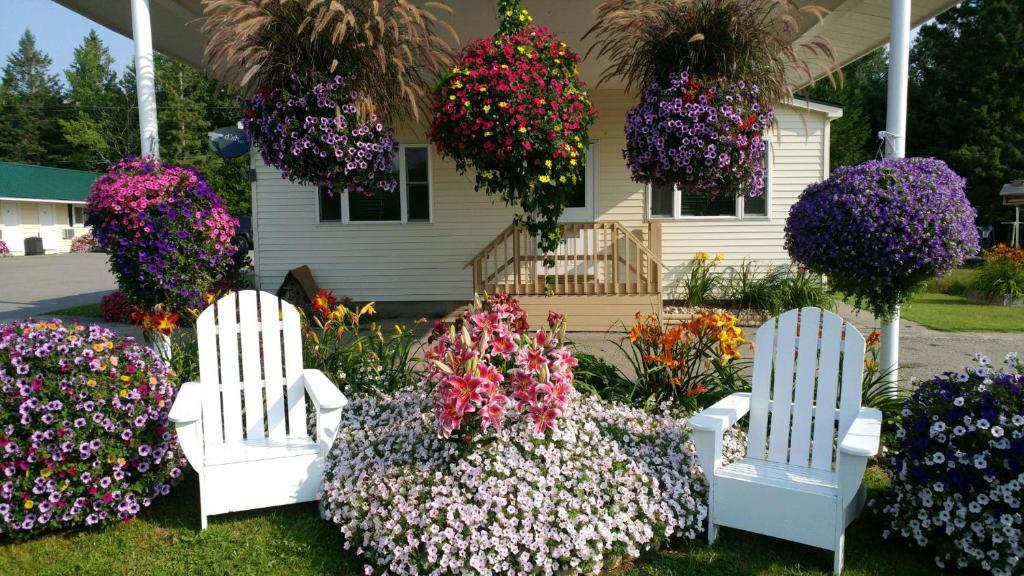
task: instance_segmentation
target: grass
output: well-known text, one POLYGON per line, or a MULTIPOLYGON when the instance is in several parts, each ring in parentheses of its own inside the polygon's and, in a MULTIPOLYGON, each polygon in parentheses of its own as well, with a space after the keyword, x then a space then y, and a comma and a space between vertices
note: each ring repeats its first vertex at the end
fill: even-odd
POLYGON ((95 319, 100 319, 99 303, 88 304, 76 306, 55 310, 39 316, 62 316, 95 319))
MULTIPOLYGON (((0 574, 45 576, 82 575, 124 576, 220 574, 363 575, 363 562, 352 553, 343 551, 343 538, 332 525, 319 519, 315 503, 212 517, 207 531, 198 533, 198 486, 193 475, 169 496, 156 502, 151 512, 133 521, 108 528, 61 535, 48 535, 26 542, 0 544, 0 574)), ((676 576, 719 575, 810 576, 831 574, 832 556, 830 552, 724 528, 715 547, 708 547, 703 541, 680 543, 609 571, 608 576, 676 576)), ((880 519, 868 512, 847 529, 846 576, 923 576, 936 573, 930 558, 895 541, 883 541, 880 536, 883 529, 880 519)), ((868 469, 869 493, 877 493, 888 480, 878 467, 868 469)))
POLYGON ((910 303, 901 310, 902 317, 939 331, 978 331, 1001 332, 1024 332, 1024 307, 1008 307, 970 303, 962 296, 924 292, 913 297, 910 303))

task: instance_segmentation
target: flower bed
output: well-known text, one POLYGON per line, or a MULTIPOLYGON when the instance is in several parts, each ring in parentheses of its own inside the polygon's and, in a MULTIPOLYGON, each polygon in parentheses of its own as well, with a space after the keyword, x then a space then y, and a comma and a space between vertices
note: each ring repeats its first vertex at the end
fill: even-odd
MULTIPOLYGON (((701 533, 706 515, 706 488, 682 418, 653 414, 587 396, 579 397, 568 407, 556 430, 540 440, 526 421, 512 422, 494 442, 466 453, 465 444, 438 436, 432 399, 418 390, 391 397, 354 397, 343 413, 337 441, 329 456, 325 474, 323 502, 327 517, 340 526, 347 548, 352 548, 372 562, 368 572, 457 574, 471 572, 502 574, 594 573, 624 557, 634 557, 670 538, 694 539, 701 533)), ((729 437, 726 450, 732 459, 742 454, 742 444, 729 437)))
POLYGON ((712 197, 741 194, 754 197, 764 194, 764 154, 766 146, 761 136, 772 122, 773 113, 759 104, 758 87, 744 82, 730 82, 724 79, 706 80, 691 76, 687 71, 669 75, 665 81, 651 80, 644 91, 641 101, 627 113, 626 122, 627 146, 625 156, 633 178, 637 182, 678 185, 712 197))
POLYGON ((974 290, 967 293, 968 300, 974 302, 1007 306, 1024 306, 1024 249, 1010 247, 1004 244, 1000 244, 983 253, 984 262, 975 276, 973 285, 974 290))
POLYGON ((9 248, 5 241, 0 240, 0 257, 4 257, 11 256, 11 253, 9 248))
POLYGON ((324 186, 369 195, 394 192, 397 182, 393 172, 398 143, 373 114, 364 122, 357 117, 356 96, 349 90, 343 77, 337 75, 309 87, 302 84, 296 75, 282 88, 260 90, 248 98, 243 127, 257 146, 265 162, 281 170, 282 177, 292 181, 324 186))
POLYGON ((1014 353, 1006 357, 1006 369, 997 372, 981 354, 977 366, 957 373, 946 373, 920 385, 903 406, 902 421, 896 433, 898 444, 894 459, 895 477, 880 505, 883 517, 890 521, 884 536, 898 536, 920 547, 933 549, 938 566, 954 570, 981 570, 998 576, 1020 573, 1024 524, 1020 510, 1024 495, 1024 366, 1014 353))
POLYGON ((90 232, 81 236, 77 236, 72 240, 70 250, 73 253, 79 253, 90 252, 94 250, 96 246, 95 239, 90 232))
POLYGON ((103 296, 100 301, 99 308, 100 317, 107 322, 122 323, 127 323, 131 322, 132 318, 133 309, 124 292, 117 290, 109 294, 103 296))
POLYGON ((238 222, 228 212, 225 204, 196 169, 165 164, 155 159, 125 158, 94 183, 89 194, 87 224, 93 227, 97 243, 105 249, 119 286, 132 304, 146 310, 161 306, 174 313, 205 308, 205 293, 211 291, 231 270, 236 247, 230 242, 238 222))
POLYGON ((185 462, 178 451, 176 436, 168 427, 167 416, 175 392, 168 368, 152 351, 99 326, 65 325, 56 320, 48 322, 17 322, 0 326, 0 494, 0 534, 19 538, 50 530, 97 525, 131 518, 150 505, 153 499, 167 494, 180 476, 185 462))

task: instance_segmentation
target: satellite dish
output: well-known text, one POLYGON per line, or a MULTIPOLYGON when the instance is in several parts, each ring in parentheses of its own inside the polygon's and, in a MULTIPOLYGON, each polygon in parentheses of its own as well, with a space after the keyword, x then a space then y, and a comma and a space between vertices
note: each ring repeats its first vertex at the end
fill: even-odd
POLYGON ((251 142, 247 134, 242 130, 233 126, 220 128, 208 133, 208 144, 210 149, 219 156, 226 159, 237 158, 247 153, 251 146, 251 142))

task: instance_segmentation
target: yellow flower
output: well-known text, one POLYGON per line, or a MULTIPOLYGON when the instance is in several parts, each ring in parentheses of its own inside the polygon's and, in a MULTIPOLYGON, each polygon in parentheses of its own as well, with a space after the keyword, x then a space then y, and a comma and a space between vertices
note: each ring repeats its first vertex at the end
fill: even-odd
POLYGON ((571 158, 570 160, 570 164, 573 166, 577 165, 577 161, 575 158, 571 158))
POLYGON ((527 131, 526 127, 524 126, 520 126, 518 130, 519 133, 526 133, 527 131))
POLYGON ((125 389, 123 389, 119 391, 119 396, 122 398, 126 398, 128 395, 128 391, 125 389))
POLYGON ((480 92, 487 92, 488 88, 485 86, 480 86, 478 90, 480 92))
POLYGON ((463 87, 463 84, 461 83, 462 82, 457 80, 452 83, 454 88, 459 89, 463 87))
POLYGON ((482 108, 485 113, 490 111, 491 107, 490 105, 484 105, 483 108, 482 108))
POLYGON ((124 382, 128 382, 131 380, 130 376, 126 375, 123 375, 119 378, 124 382))
POLYGON ((562 176, 559 176, 559 182, 564 183, 566 182, 566 178, 564 175, 560 175, 562 176))
POLYGON ((43 469, 40 473, 41 477, 47 478, 51 476, 53 471, 47 468, 48 469, 43 469))
POLYGON ((25 509, 28 510, 33 508, 35 504, 33 500, 30 499, 25 501, 24 506, 25 509))
POLYGON ((715 259, 716 262, 720 263, 724 261, 724 255, 720 254, 716 254, 715 259))
POLYGON ((709 260, 710 258, 708 254, 702 251, 696 253, 694 259, 699 262, 704 262, 709 260))
POLYGON ((552 166, 552 161, 550 160, 545 160, 545 165, 547 168, 551 168, 552 166))
POLYGON ((490 131, 485 131, 484 134, 485 137, 490 137, 492 134, 492 132, 490 131))
POLYGON ((453 101, 456 99, 456 96, 454 95, 450 95, 449 98, 452 102, 453 101))
POLYGON ((542 175, 538 178, 541 183, 549 183, 550 181, 550 177, 546 175, 542 175))
POLYGON ((359 314, 361 316, 365 314, 376 314, 375 307, 375 302, 369 302, 360 309, 359 314))
POLYGON ((506 108, 509 106, 508 102, 504 101, 502 101, 498 103, 498 106, 501 108, 506 108))

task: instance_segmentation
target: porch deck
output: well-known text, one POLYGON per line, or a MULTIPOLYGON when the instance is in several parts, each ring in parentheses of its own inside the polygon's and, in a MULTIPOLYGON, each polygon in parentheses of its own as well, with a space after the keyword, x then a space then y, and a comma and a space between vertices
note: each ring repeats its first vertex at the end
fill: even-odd
POLYGON ((662 306, 661 272, 664 265, 660 258, 661 234, 660 222, 649 223, 646 243, 617 221, 565 223, 563 241, 555 252, 546 254, 539 252, 536 239, 523 226, 510 225, 481 250, 466 266, 472 269, 474 293, 491 293, 506 292, 517 297, 531 318, 545 318, 549 309, 569 315, 569 328, 574 331, 604 331, 631 324, 636 311, 660 314, 662 306), (546 267, 545 260, 554 264, 546 267))

